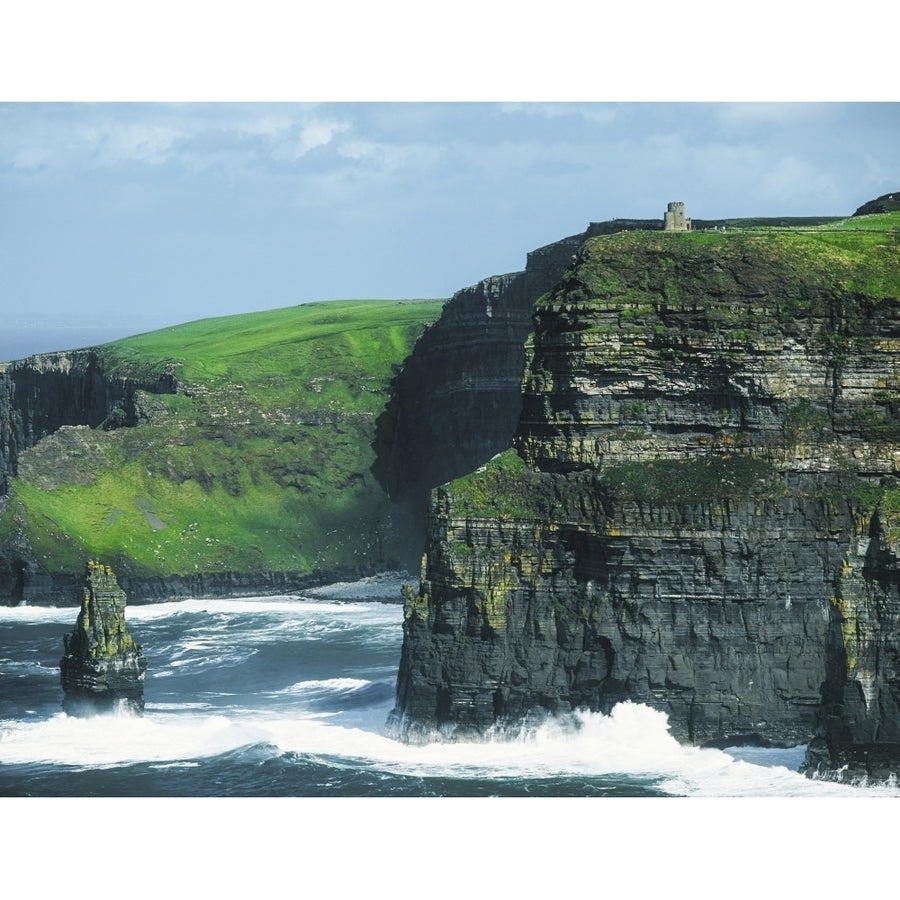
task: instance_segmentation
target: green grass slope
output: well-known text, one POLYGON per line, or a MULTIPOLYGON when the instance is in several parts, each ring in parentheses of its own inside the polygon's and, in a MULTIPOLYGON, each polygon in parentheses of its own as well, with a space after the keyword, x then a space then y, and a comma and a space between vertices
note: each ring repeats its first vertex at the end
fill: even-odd
POLYGON ((305 574, 389 564, 396 550, 384 528, 389 507, 387 497, 370 473, 375 420, 386 402, 389 380, 426 326, 440 315, 442 301, 330 301, 265 312, 203 320, 125 339, 100 348, 108 372, 113 375, 173 369, 182 389, 175 395, 140 395, 143 423, 133 428, 65 428, 23 453, 0 524, 0 542, 27 548, 37 563, 51 573, 77 571, 90 556, 114 566, 118 574, 142 577, 228 572, 287 572, 305 574))

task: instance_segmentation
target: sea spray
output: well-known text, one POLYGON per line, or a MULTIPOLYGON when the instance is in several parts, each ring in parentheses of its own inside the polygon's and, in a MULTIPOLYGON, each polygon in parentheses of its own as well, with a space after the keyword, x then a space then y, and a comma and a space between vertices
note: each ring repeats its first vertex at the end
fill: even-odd
POLYGON ((150 710, 142 716, 130 711, 118 710, 84 720, 60 714, 45 721, 0 725, 0 765, 40 763, 81 768, 104 767, 162 761, 181 761, 213 756, 264 740, 267 732, 254 727, 252 721, 217 715, 190 715, 154 713, 150 710))

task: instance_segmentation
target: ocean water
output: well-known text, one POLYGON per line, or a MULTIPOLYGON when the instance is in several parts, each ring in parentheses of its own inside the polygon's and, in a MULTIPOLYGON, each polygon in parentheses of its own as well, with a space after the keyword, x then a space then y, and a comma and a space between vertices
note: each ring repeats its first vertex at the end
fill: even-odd
POLYGON ((78 610, 31 607, 0 608, 0 857, 9 896, 97 896, 99 885, 127 885, 128 896, 252 896, 426 893, 431 898, 457 898, 461 889, 478 896, 547 897, 562 890, 709 895, 756 898, 776 881, 785 893, 820 891, 822 895, 881 888, 887 874, 877 861, 893 854, 896 786, 840 785, 809 780, 797 772, 805 748, 712 750, 680 746, 669 734, 665 715, 641 705, 621 704, 609 716, 587 713, 549 722, 512 740, 409 747, 384 737, 383 727, 393 704, 402 623, 398 576, 386 576, 290 596, 128 606, 128 623, 148 659, 143 716, 121 712, 81 720, 62 713, 58 661, 78 610), (858 852, 868 864, 834 863, 833 850, 858 852))
POLYGON ((758 748, 702 749, 681 746, 670 736, 664 714, 638 704, 619 704, 609 716, 586 712, 549 722, 512 740, 408 746, 384 737, 384 724, 392 707, 401 640, 400 576, 384 577, 312 590, 301 596, 188 601, 127 607, 128 626, 148 659, 143 716, 123 711, 82 720, 64 714, 58 668, 64 634, 75 624, 76 608, 0 608, 0 797, 668 797, 897 797, 896 786, 848 786, 811 780, 798 773, 805 747, 766 751, 758 748))

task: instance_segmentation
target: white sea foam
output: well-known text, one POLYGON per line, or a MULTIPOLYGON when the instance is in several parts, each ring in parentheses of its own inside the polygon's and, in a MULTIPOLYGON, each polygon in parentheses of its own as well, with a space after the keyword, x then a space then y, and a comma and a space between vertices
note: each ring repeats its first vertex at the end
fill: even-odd
POLYGON ((617 705, 608 717, 598 713, 582 713, 567 721, 550 721, 521 739, 458 743, 434 743, 423 746, 406 746, 367 731, 337 727, 330 722, 310 720, 274 723, 272 741, 282 749, 360 761, 373 768, 403 775, 462 778, 511 778, 518 779, 613 776, 651 782, 661 791, 675 795, 700 797, 877 796, 900 796, 898 788, 887 786, 862 788, 811 780, 783 766, 750 763, 735 758, 724 751, 681 746, 669 733, 665 715, 640 704, 625 703, 617 705))
POLYGON ((344 678, 332 678, 328 679, 307 680, 296 683, 286 688, 273 692, 277 694, 299 694, 331 692, 336 693, 348 693, 369 686, 372 682, 366 679, 344 678))
POLYGON ((80 608, 76 606, 62 607, 51 607, 20 605, 15 607, 0 606, 0 624, 13 624, 20 625, 47 623, 58 623, 74 624, 80 608))
POLYGON ((81 719, 61 713, 38 723, 0 722, 0 764, 47 763, 76 766, 113 766, 138 762, 183 761, 212 756, 267 740, 268 732, 255 726, 251 720, 235 719, 220 715, 137 715, 121 712, 113 714, 81 719))
MULTIPOLYGON (((856 787, 812 780, 781 765, 746 762, 724 751, 681 746, 669 733, 665 715, 644 706, 623 702, 609 716, 585 712, 566 720, 552 720, 516 740, 405 745, 373 731, 339 725, 333 717, 263 712, 216 715, 193 712, 177 715, 150 709, 144 717, 124 714, 80 720, 60 714, 41 722, 0 722, 0 764, 43 762, 79 766, 107 766, 141 762, 179 764, 236 750, 253 744, 272 745, 277 751, 316 756, 338 767, 356 767, 410 777, 493 778, 527 779, 612 776, 652 784, 667 794, 697 797, 900 797, 897 786, 856 787)), ((318 684, 333 689, 357 689, 362 685, 355 679, 325 679, 318 684)), ((315 681, 292 686, 300 690, 311 689, 315 681)))
POLYGON ((145 710, 156 710, 161 711, 176 710, 180 711, 191 710, 208 710, 213 708, 211 703, 205 702, 150 702, 145 705, 145 710))
MULTIPOLYGON (((386 622, 402 620, 402 609, 399 604, 378 604, 357 602, 340 604, 326 600, 320 601, 284 596, 271 596, 228 599, 194 599, 142 605, 128 605, 126 614, 129 620, 140 621, 149 621, 181 615, 237 616, 258 614, 305 618, 327 615, 336 619, 361 619, 386 622)), ((218 624, 227 625, 227 621, 218 624)))
MULTIPOLYGON (((331 765, 413 777, 490 778, 528 779, 609 776, 615 781, 634 779, 669 794, 702 797, 819 796, 900 796, 898 787, 857 788, 810 780, 796 772, 803 750, 737 749, 729 751, 683 747, 670 735, 665 714, 637 704, 619 704, 608 716, 590 712, 547 722, 515 739, 408 746, 380 734, 391 704, 376 702, 338 712, 306 709, 329 695, 358 698, 381 677, 381 669, 365 671, 368 679, 343 673, 337 661, 332 674, 298 681, 302 665, 282 682, 290 686, 266 693, 266 703, 222 708, 201 701, 203 694, 162 695, 158 704, 149 697, 144 717, 125 714, 77 720, 60 713, 36 722, 29 717, 0 721, 0 764, 44 763, 87 767, 145 763, 179 766, 253 745, 269 748, 265 752, 315 756, 331 765)), ((395 639, 403 615, 400 605, 267 597, 216 601, 196 600, 128 607, 136 637, 152 649, 155 662, 148 680, 244 658, 268 640, 296 644, 302 662, 302 642, 344 632, 361 646, 395 639), (166 638, 152 647, 154 630, 166 638), (182 618, 177 628, 163 620, 182 618)), ((57 622, 72 625, 75 608, 18 607, 0 609, 0 622, 24 625, 57 622)), ((38 662, 11 662, 43 675, 56 675, 56 670, 38 662)), ((214 696, 220 699, 230 683, 226 680, 214 696)))
MULTIPOLYGON (((269 627, 279 628, 279 619, 296 620, 311 622, 322 619, 335 623, 385 625, 402 622, 402 608, 400 604, 359 602, 338 603, 328 599, 316 600, 285 596, 269 596, 214 600, 192 599, 160 603, 128 605, 126 611, 126 621, 137 623, 164 620, 186 615, 204 617, 205 626, 210 630, 225 630, 233 628, 235 616, 262 615, 274 617, 269 627)), ((0 624, 24 625, 46 623, 73 624, 78 614, 78 606, 52 607, 20 605, 13 607, 0 606, 0 624)))

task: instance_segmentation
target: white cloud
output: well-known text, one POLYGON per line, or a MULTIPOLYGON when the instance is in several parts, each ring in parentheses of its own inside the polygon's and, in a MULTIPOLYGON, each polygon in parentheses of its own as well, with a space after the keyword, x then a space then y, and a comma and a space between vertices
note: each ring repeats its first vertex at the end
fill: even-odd
POLYGON ((314 120, 303 125, 300 130, 299 140, 297 144, 297 155, 301 156, 313 149, 329 144, 337 135, 346 131, 350 128, 349 123, 320 120, 314 120))
POLYGON ((295 118, 287 114, 265 114, 258 116, 241 117, 235 129, 238 135, 244 135, 256 137, 263 137, 274 139, 290 131, 295 123, 295 118))
POLYGON ((190 132, 160 123, 121 123, 106 120, 98 125, 89 125, 77 130, 85 152, 92 155, 102 165, 113 165, 126 161, 134 161, 154 165, 158 165, 169 159, 178 143, 190 137, 190 132))
POLYGON ((337 146, 337 153, 344 158, 384 172, 416 171, 421 172, 433 169, 453 155, 453 147, 442 144, 437 145, 418 142, 402 142, 392 143, 360 139, 342 140, 337 146))
POLYGON ((603 103, 525 103, 502 103, 499 108, 505 113, 523 113, 528 115, 550 119, 556 119, 564 117, 577 117, 596 125, 609 125, 615 122, 618 114, 616 105, 603 103))
POLYGON ((66 171, 114 165, 128 161, 156 165, 169 160, 180 144, 197 134, 197 125, 153 112, 136 120, 133 107, 34 105, 5 107, 3 136, 0 140, 0 162, 18 169, 47 169, 66 171))
POLYGON ((14 147, 9 147, 3 155, 7 158, 10 165, 17 169, 35 169, 47 165, 53 157, 53 148, 25 143, 14 147))
POLYGON ((328 144, 351 128, 349 122, 317 115, 313 106, 305 104, 271 106, 267 104, 73 104, 14 104, 0 107, 0 163, 25 170, 48 169, 62 173, 132 162, 157 166, 168 162, 181 163, 195 170, 227 165, 229 160, 238 168, 245 169, 249 161, 269 156, 282 160, 296 160, 314 149, 328 144))

